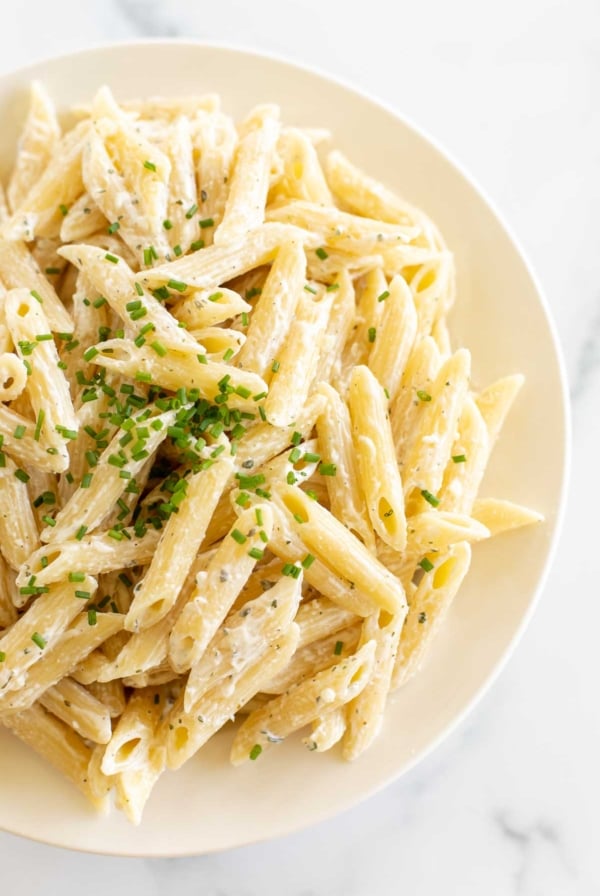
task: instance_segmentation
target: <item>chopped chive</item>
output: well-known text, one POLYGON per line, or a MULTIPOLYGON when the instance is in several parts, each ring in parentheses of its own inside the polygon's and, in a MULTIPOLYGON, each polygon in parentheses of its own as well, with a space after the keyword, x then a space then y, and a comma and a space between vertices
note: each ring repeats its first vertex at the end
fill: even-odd
POLYGON ((271 369, 273 373, 277 373, 279 371, 280 367, 280 363, 278 360, 274 360, 272 364, 271 369))
POLYGON ((51 333, 46 333, 48 334, 42 334, 36 335, 35 339, 36 339, 37 342, 50 341, 54 338, 53 337, 51 333))
POLYGON ((14 476, 23 483, 27 483, 29 481, 30 477, 23 469, 17 468, 14 473, 14 476))
POLYGON ((173 251, 176 257, 179 257, 184 253, 180 244, 178 244, 173 247, 173 251))
POLYGON ((69 210, 67 206, 64 204, 60 204, 58 207, 63 217, 67 215, 69 210))
POLYGON ((89 626, 95 626, 97 623, 97 612, 95 608, 90 608, 87 613, 88 623, 89 626))
POLYGON ((262 509, 260 508, 256 508, 255 510, 255 514, 256 520, 259 526, 263 526, 263 520, 262 509))
POLYGON ((314 563, 315 559, 313 555, 309 553, 304 558, 301 565, 304 569, 308 569, 314 563))
POLYGON ((424 557, 417 565, 422 568, 425 572, 429 572, 434 569, 434 564, 430 562, 428 558, 424 557))
POLYGON ((163 222, 163 229, 168 230, 172 229, 173 225, 171 221, 169 219, 165 219, 163 222))
POLYGON ((198 206, 194 203, 187 211, 185 215, 186 219, 190 220, 193 216, 198 210, 198 206))
POLYGON ((300 432, 295 431, 292 436, 290 441, 293 446, 297 446, 301 443, 302 439, 302 436, 300 432))
POLYGON ((236 528, 230 533, 232 538, 239 544, 244 544, 247 539, 245 535, 241 531, 236 528))
POLYGON ((320 455, 315 453, 310 452, 306 452, 302 457, 303 462, 310 463, 318 463, 321 459, 320 455))
POLYGON ((114 221, 108 226, 107 230, 109 234, 113 234, 117 232, 120 228, 120 225, 118 221, 114 221))
POLYGON ((42 521, 47 525, 53 528, 56 524, 56 520, 52 517, 48 515, 46 515, 42 517, 42 521))
POLYGON ((145 168, 154 172, 156 171, 156 165, 152 162, 148 160, 145 160, 143 164, 144 168, 145 168))
POLYGON ((422 496, 431 506, 436 507, 438 506, 440 502, 438 498, 426 489, 422 489, 420 493, 422 496))
POLYGON ((17 425, 13 434, 15 439, 22 439, 25 434, 27 428, 23 425, 17 425))
POLYGON ((85 572, 70 572, 68 578, 70 582, 81 582, 85 581, 85 572))
POLYGON ((173 289, 179 292, 184 292, 188 288, 186 283, 174 279, 170 279, 167 284, 168 289, 173 289))
POLYGON ((334 283, 327 286, 326 289, 327 292, 337 291, 340 287, 339 283, 334 283))
POLYGON ((91 598, 91 592, 90 592, 86 590, 75 590, 73 595, 79 599, 88 600, 91 598))
POLYGON ((197 251, 203 248, 205 244, 204 240, 200 239, 200 240, 193 241, 190 245, 190 249, 193 251, 197 251))
POLYGON ((343 649, 344 643, 344 642, 340 640, 337 640, 334 649, 334 654, 338 656, 341 655, 343 649))
POLYGON ((316 296, 317 292, 317 291, 308 284, 304 285, 304 290, 316 296))
POLYGON ((282 567, 282 575, 289 576, 295 579, 298 579, 301 573, 301 568, 295 564, 287 563, 282 567))
POLYGON ((45 555, 40 558, 40 564, 42 569, 44 569, 48 567, 49 561, 48 557, 45 555))
POLYGON ((243 327, 247 327, 249 324, 249 316, 247 312, 242 312, 241 317, 241 323, 243 327))
POLYGON ((423 390, 418 390, 417 389, 416 394, 420 401, 425 402, 430 402, 432 399, 431 395, 427 392, 423 390))
POLYGON ((93 476, 93 474, 88 472, 82 476, 81 485, 80 487, 86 489, 90 487, 93 476))
POLYGON ((374 343, 376 339, 376 328, 372 327, 371 326, 368 330, 368 340, 370 343, 374 343))
POLYGON ((45 268, 45 274, 48 275, 56 275, 61 273, 61 269, 56 267, 49 267, 45 268))
POLYGON ((297 446, 289 453, 289 461, 293 464, 297 463, 301 456, 301 451, 297 446))
POLYGON ((0 662, 4 662, 6 659, 6 653, 2 651, 0 651, 0 662))
POLYGON ((208 296, 208 301, 215 302, 217 302, 222 298, 223 294, 220 290, 208 296))
POLYGON ((226 350, 226 351, 223 356, 223 361, 228 362, 234 355, 234 351, 231 347, 226 350))
POLYGON ((150 346, 159 356, 164 357, 167 353, 167 349, 160 341, 155 341, 150 344, 150 346))
POLYGON ((320 247, 315 250, 315 253, 319 259, 324 260, 328 258, 328 254, 324 248, 320 247))
POLYGON ((83 359, 87 362, 91 361, 95 357, 99 354, 98 350, 93 346, 89 347, 83 354, 83 359))
POLYGON ((337 466, 333 463, 321 463, 319 466, 318 471, 321 475, 326 476, 336 476, 337 472, 337 466))
POLYGON ((200 220, 199 224, 200 228, 204 229, 210 227, 214 226, 214 219, 212 217, 201 220, 200 220))
POLYGON ((33 298, 41 304, 43 304, 43 300, 41 296, 38 291, 35 290, 31 290, 30 293, 33 298))
POLYGON ((38 632, 34 632, 31 637, 31 640, 41 649, 45 649, 47 642, 38 632))
POLYGON ((264 551, 257 547, 253 547, 248 551, 248 555, 253 559, 258 560, 262 559, 264 555, 264 551))
POLYGON ((461 454, 459 455, 454 455, 453 454, 452 459, 454 463, 465 463, 467 459, 465 454, 461 454))
POLYGON ((388 298, 390 294, 389 290, 384 290, 378 297, 378 302, 380 302, 384 301, 388 298))
POLYGON ((262 748, 259 744, 255 744, 250 751, 249 758, 254 761, 259 757, 262 752, 262 748))
POLYGON ((242 507, 246 507, 250 500, 250 495, 246 492, 241 492, 238 496, 235 501, 236 504, 242 507))
POLYGON ((105 259, 110 262, 114 264, 118 264, 119 258, 111 253, 106 253, 105 255, 105 259))
POLYGON ((104 306, 107 302, 106 298, 104 296, 100 296, 92 303, 94 308, 98 309, 104 306))
POLYGON ((87 527, 83 525, 79 527, 79 528, 75 534, 75 538, 80 541, 81 541, 87 531, 87 527))

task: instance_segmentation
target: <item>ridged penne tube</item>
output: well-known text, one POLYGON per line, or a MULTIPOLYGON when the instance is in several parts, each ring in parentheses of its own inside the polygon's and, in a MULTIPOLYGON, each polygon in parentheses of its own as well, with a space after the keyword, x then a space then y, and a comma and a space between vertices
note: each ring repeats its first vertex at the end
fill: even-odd
POLYGON ((66 439, 62 432, 69 430, 77 432, 79 424, 72 402, 68 382, 62 370, 58 368, 59 358, 43 306, 26 289, 15 289, 8 292, 5 305, 6 321, 21 360, 28 362, 30 371, 27 380, 27 389, 36 421, 34 436, 46 449, 50 448, 54 455, 64 460, 64 470, 69 461, 66 439))
POLYGON ((87 191, 77 199, 71 206, 68 213, 63 219, 60 232, 60 239, 62 243, 76 242, 82 242, 99 230, 108 226, 106 217, 87 191))
POLYGON ((318 245, 318 239, 307 232, 289 225, 274 223, 266 223, 257 227, 247 235, 243 241, 224 246, 212 246, 199 250, 168 264, 146 270, 140 275, 141 283, 152 287, 164 284, 173 279, 183 281, 189 288, 213 288, 266 263, 271 262, 282 244, 294 240, 300 240, 306 245, 318 245))
POLYGON ((410 289, 413 295, 418 320, 417 331, 417 339, 422 338, 431 334, 435 324, 449 312, 454 302, 455 294, 455 277, 454 262, 452 254, 448 252, 442 252, 435 259, 420 266, 410 279, 410 289))
POLYGON ((311 734, 303 738, 303 744, 311 751, 322 752, 326 752, 338 743, 342 738, 346 729, 346 715, 342 707, 314 720, 312 724, 312 729, 311 734))
POLYGON ((373 608, 380 607, 396 614, 405 606, 405 597, 401 584, 370 553, 364 545, 354 536, 328 511, 295 486, 279 485, 276 490, 286 510, 290 525, 310 550, 332 570, 354 583, 356 587, 373 601, 373 608))
POLYGON ((413 489, 418 488, 421 492, 426 491, 433 495, 435 500, 442 483, 445 468, 450 456, 459 420, 467 394, 471 364, 470 353, 464 349, 460 349, 442 364, 431 388, 431 400, 422 401, 423 406, 419 422, 419 428, 412 443, 410 451, 406 453, 402 467, 405 493, 408 497, 413 489))
POLYGON ((489 459, 490 449, 488 430, 486 424, 474 399, 469 395, 464 404, 458 423, 458 431, 451 449, 451 456, 446 467, 439 495, 439 510, 470 514, 489 459))
POLYGON ((341 211, 332 206, 328 207, 319 204, 296 200, 277 207, 272 207, 267 214, 267 220, 291 224, 322 235, 325 244, 344 251, 357 254, 380 253, 387 245, 395 246, 399 243, 407 244, 418 235, 418 228, 411 226, 390 224, 341 211))
POLYGON ((392 279, 389 285, 388 294, 382 301, 383 309, 378 327, 371 331, 374 340, 370 352, 368 364, 369 368, 379 382, 387 391, 391 402, 395 398, 417 331, 417 315, 411 292, 403 277, 398 275, 392 279))
POLYGON ((223 362, 228 362, 237 357, 245 342, 246 338, 242 332, 236 329, 219 326, 214 326, 191 330, 192 334, 204 348, 207 357, 210 361, 223 362))
POLYGON ((232 407, 257 408, 252 396, 265 392, 266 384, 260 377, 250 371, 241 370, 219 361, 208 361, 204 363, 198 358, 198 352, 203 346, 197 345, 194 353, 172 349, 163 356, 150 347, 136 347, 131 341, 114 339, 97 345, 98 354, 94 359, 97 364, 117 373, 133 378, 137 375, 150 378, 153 383, 173 391, 183 387, 188 389, 197 388, 203 397, 214 399, 220 392, 219 383, 225 375, 229 377, 228 383, 232 390, 237 389, 243 394, 228 392, 228 402, 232 407))
POLYGON ((493 447, 508 414, 524 382, 524 377, 520 374, 515 374, 501 379, 482 390, 476 397, 476 402, 488 429, 490 452, 493 447))
POLYGON ((0 713, 23 710, 34 704, 47 690, 73 671, 77 665, 89 655, 107 639, 122 629, 124 617, 120 614, 110 613, 98 613, 95 625, 90 625, 87 612, 75 618, 71 625, 62 632, 54 647, 46 649, 43 656, 27 671, 26 684, 20 690, 4 692, 0 695, 0 713))
POLYGON ((524 506, 505 500, 493 498, 479 498, 474 501, 472 511, 473 517, 481 524, 487 528, 492 536, 526 526, 542 522, 544 518, 541 514, 524 506))
POLYGON ((21 359, 16 355, 12 353, 2 353, 0 356, 0 402, 9 402, 13 400, 22 393, 25 388, 27 380, 27 374, 26 369, 21 359))
POLYGON ((148 747, 144 762, 139 767, 120 771, 116 777, 117 803, 132 824, 137 825, 141 822, 143 810, 150 796, 152 789, 165 768, 166 752, 163 746, 151 744, 148 747))
POLYGON ((279 358, 279 351, 285 340, 303 288, 306 282, 306 262, 303 243, 299 240, 284 243, 279 250, 268 274, 260 296, 252 311, 244 345, 237 360, 237 364, 241 368, 250 370, 263 377, 270 371, 274 361, 279 358))
POLYGON ((197 237, 198 229, 198 219, 194 211, 198 206, 193 147, 190 120, 183 116, 178 116, 170 126, 167 138, 163 143, 163 149, 170 162, 170 175, 165 224, 166 235, 171 247, 177 247, 185 253, 197 237), (171 225, 166 228, 166 221, 171 225))
POLYGON ((242 135, 237 148, 232 171, 229 191, 222 220, 214 235, 214 244, 223 246, 243 239, 249 231, 262 223, 269 185, 270 172, 279 132, 279 110, 275 105, 257 106, 242 125, 242 135))
POLYGON ((162 724, 161 741, 166 744, 168 768, 177 769, 189 759, 253 697, 261 690, 263 683, 276 674, 288 663, 295 650, 298 639, 298 628, 293 622, 284 634, 273 642, 258 661, 239 676, 234 675, 226 687, 220 687, 206 693, 199 705, 195 707, 192 713, 186 714, 183 709, 183 695, 179 699, 162 724))
POLYGON ((134 591, 134 599, 125 620, 125 629, 135 632, 148 628, 163 619, 175 603, 202 542, 210 519, 223 489, 232 471, 232 461, 228 458, 218 460, 209 468, 192 474, 187 482, 184 500, 178 505, 178 512, 171 515, 164 527, 154 555, 143 579, 139 582, 134 591))
POLYGON ((69 206, 83 193, 83 182, 81 170, 81 159, 85 143, 89 136, 89 123, 81 122, 59 140, 42 174, 32 185, 10 218, 2 227, 3 236, 11 240, 22 240, 30 241, 37 237, 58 237, 63 217, 68 213, 69 206))
POLYGON ((170 636, 169 651, 170 662, 176 671, 183 672, 198 662, 233 604, 262 554, 271 536, 273 521, 271 509, 267 504, 259 504, 244 510, 218 547, 206 570, 198 575, 195 587, 188 603, 175 623, 170 636))
POLYGON ((327 403, 317 421, 318 442, 321 455, 336 467, 336 475, 326 477, 326 482, 331 512, 351 530, 372 550, 375 544, 372 527, 369 520, 359 482, 357 459, 352 438, 352 426, 347 405, 342 399, 337 391, 327 384, 321 384, 320 393, 325 396, 327 403))
POLYGON ((33 81, 30 88, 30 99, 28 113, 19 140, 19 149, 7 188, 7 198, 13 211, 21 205, 30 190, 39 179, 53 154, 60 137, 60 129, 57 119, 54 105, 40 81, 33 81))
POLYGON ((232 161, 238 138, 234 124, 228 116, 219 114, 196 117, 197 125, 195 137, 195 150, 198 157, 196 175, 201 202, 201 211, 205 225, 203 229, 202 239, 207 247, 213 243, 214 226, 221 222, 229 190, 232 161), (210 220, 215 223, 209 225, 210 220))
POLYGON ((3 464, 0 468, 0 549, 5 560, 13 570, 18 571, 27 558, 39 545, 38 531, 30 500, 26 483, 16 475, 21 469, 16 466, 11 459, 3 456, 3 464))
POLYGON ((337 279, 338 288, 334 291, 326 329, 321 342, 319 360, 314 380, 314 383, 335 381, 340 376, 342 365, 342 352, 347 341, 351 334, 355 319, 355 295, 352 280, 347 270, 341 270, 337 279))
POLYGON ((94 125, 84 150, 82 170, 85 187, 108 220, 120 222, 119 234, 141 261, 144 257, 143 248, 153 246, 156 253, 164 257, 169 249, 163 222, 167 217, 167 197, 171 165, 168 158, 157 146, 146 140, 121 111, 106 88, 102 88, 96 96, 94 103, 94 125))
POLYGON ((168 348, 197 353, 202 351, 202 347, 183 329, 178 326, 178 322, 158 300, 144 291, 141 285, 136 286, 141 278, 141 273, 137 278, 123 259, 105 252, 97 247, 80 245, 64 246, 59 253, 80 270, 84 270, 96 290, 105 297, 112 308, 128 324, 132 323, 132 313, 139 321, 139 329, 152 323, 153 329, 147 341, 159 340, 168 348))
POLYGON ((126 696, 124 686, 122 680, 112 680, 107 682, 100 682, 96 681, 90 682, 87 686, 89 691, 103 703, 107 709, 111 718, 119 718, 124 711, 126 704, 126 696))
POLYGON ((160 699, 160 692, 155 689, 134 691, 131 695, 106 747, 101 766, 102 772, 106 775, 116 774, 126 770, 139 768, 152 740, 162 709, 160 699))
POLYGON ((356 453, 361 490, 365 496, 368 513, 374 530, 384 541, 398 551, 402 551, 406 544, 406 523, 402 482, 396 459, 386 397, 381 386, 366 366, 356 366, 352 373, 348 395, 354 449, 356 453))
POLYGON ((0 667, 0 688, 9 691, 18 689, 26 683, 27 671, 43 657, 45 650, 53 648, 69 624, 86 605, 96 591, 97 583, 92 577, 84 577, 83 581, 75 583, 65 582, 50 586, 47 592, 39 595, 21 617, 0 639, 0 651, 6 656, 0 667))
POLYGON ((205 289, 196 290, 172 306, 171 310, 174 316, 191 330, 213 326, 250 311, 252 306, 233 290, 224 287, 217 290, 205 289))
POLYGON ((303 575, 306 581, 317 591, 345 609, 359 616, 368 616, 374 609, 372 598, 366 594, 343 572, 334 572, 327 563, 316 556, 313 562, 307 559, 310 552, 297 531, 292 528, 289 515, 275 492, 273 504, 274 516, 274 526, 269 548, 276 556, 290 564, 305 563, 303 575))
POLYGON ((41 272, 35 260, 24 243, 20 241, 11 241, 0 238, 0 275, 2 282, 8 289, 19 288, 25 288, 34 292, 41 298, 44 311, 53 332, 72 332, 73 324, 71 318, 50 282, 41 272))
POLYGON ((326 164, 326 174, 329 186, 336 195, 357 214, 392 223, 396 222, 409 226, 417 224, 422 228, 425 245, 429 245, 433 248, 443 248, 443 241, 435 225, 421 212, 386 188, 381 183, 365 174, 355 166, 339 151, 333 150, 328 154, 326 164))
POLYGON ((424 574, 411 600, 395 662, 392 680, 392 689, 398 688, 417 672, 423 663, 427 652, 436 633, 442 625, 451 604, 469 568, 471 556, 471 548, 467 543, 461 542, 452 546, 445 555, 436 559, 435 569, 424 574))
POLYGON ((293 686, 286 692, 270 701, 261 709, 249 715, 238 730, 231 749, 231 760, 234 765, 238 765, 249 759, 252 751, 262 753, 274 742, 282 740, 290 734, 310 723, 325 712, 333 711, 353 700, 367 684, 372 673, 376 644, 372 641, 363 645, 355 654, 303 681, 293 686))
POLYGON ((283 166, 282 174, 276 191, 289 198, 295 198, 327 205, 332 205, 333 201, 315 148, 308 136, 300 128, 286 127, 281 132, 277 147, 283 166))
POLYGON ((118 541, 109 535, 101 533, 63 542, 53 542, 51 546, 43 546, 29 554, 22 564, 17 579, 18 586, 25 585, 31 575, 35 575, 37 584, 42 585, 66 579, 69 572, 83 570, 93 576, 118 568, 125 569, 132 566, 147 564, 152 558, 160 537, 160 532, 152 528, 139 538, 132 529, 127 529, 124 538, 118 541))
POLYGON ((87 489, 78 489, 55 517, 53 526, 48 525, 42 532, 40 536, 43 541, 60 543, 72 539, 77 533, 81 533, 79 537, 98 527, 126 488, 128 480, 119 475, 124 470, 132 475, 128 478, 134 478, 144 465, 147 457, 152 455, 166 436, 168 427, 175 420, 176 410, 171 410, 156 416, 149 421, 147 415, 143 415, 143 421, 162 423, 162 428, 150 427, 148 436, 141 451, 142 457, 133 458, 130 450, 123 449, 119 441, 123 434, 122 430, 118 431, 102 454, 93 470, 93 477, 87 489), (120 458, 118 464, 110 459, 116 457, 120 458))
POLYGON ((354 614, 324 597, 318 597, 302 603, 295 618, 300 630, 298 649, 347 627, 357 621, 358 617, 354 614))
POLYGON ((424 411, 425 406, 431 399, 431 388, 438 371, 440 361, 437 347, 432 337, 426 337, 414 345, 400 381, 400 386, 390 410, 393 439, 399 464, 403 463, 406 456, 410 451, 419 428, 417 422, 424 411))
POLYGON ((268 646, 287 630, 295 616, 301 595, 301 581, 288 578, 282 579, 272 588, 259 597, 230 614, 218 630, 198 662, 191 667, 184 695, 184 710, 189 713, 198 705, 204 694, 215 687, 226 684, 233 668, 238 676, 255 663, 264 653, 268 646))
POLYGON ((315 299, 302 296, 299 301, 285 341, 278 354, 279 367, 273 374, 265 404, 265 411, 269 422, 275 427, 291 426, 306 403, 310 388, 317 369, 322 342, 324 337, 331 308, 331 298, 323 296, 315 299))
POLYGON ((81 737, 64 723, 48 712, 41 705, 37 704, 22 712, 9 715, 2 718, 2 724, 10 730, 22 741, 30 747, 79 788, 98 810, 103 808, 103 798, 99 798, 89 785, 88 768, 92 752, 81 737))
POLYGON ((289 690, 292 686, 330 667, 333 662, 339 662, 354 653, 359 643, 361 628, 360 621, 349 626, 303 646, 299 645, 289 662, 279 673, 263 683, 262 688, 263 692, 270 695, 282 694, 289 690))
POLYGON ((71 678, 66 677, 45 691, 40 698, 40 703, 45 709, 64 722, 82 737, 95 743, 105 744, 110 740, 112 732, 110 717, 106 707, 83 687, 71 678))
POLYGON ((347 726, 343 742, 343 757, 348 760, 354 760, 370 746, 381 730, 386 702, 390 688, 391 679, 406 612, 396 615, 381 612, 364 619, 361 636, 361 643, 367 643, 372 640, 375 644, 375 653, 372 673, 368 682, 361 692, 346 708, 346 718, 347 726))

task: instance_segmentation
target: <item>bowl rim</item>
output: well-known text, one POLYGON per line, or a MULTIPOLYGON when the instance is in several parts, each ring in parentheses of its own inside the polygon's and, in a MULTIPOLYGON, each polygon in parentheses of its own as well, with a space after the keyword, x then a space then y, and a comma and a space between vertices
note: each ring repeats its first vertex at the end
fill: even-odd
POLYGON ((411 757, 401 769, 354 796, 350 795, 330 809, 326 808, 300 823, 293 821, 275 835, 267 837, 251 837, 233 846, 210 846, 201 850, 169 851, 143 851, 113 852, 54 841, 28 833, 16 832, 0 824, 0 831, 37 843, 84 854, 137 858, 158 858, 189 857, 214 854, 266 842, 272 842, 316 826, 358 806, 412 771, 450 737, 492 688, 519 644, 538 606, 555 559, 565 519, 571 472, 572 444, 572 416, 567 368, 554 317, 540 280, 521 243, 495 202, 480 183, 440 141, 391 103, 381 99, 353 81, 318 66, 302 62, 278 52, 246 46, 234 42, 183 37, 144 37, 93 42, 83 48, 36 56, 26 64, 0 72, 0 82, 10 78, 26 77, 28 71, 43 66, 105 50, 124 50, 150 46, 158 47, 187 46, 199 50, 221 50, 274 62, 300 72, 313 75, 360 97, 403 124, 436 151, 475 192, 492 213, 524 267, 532 283, 547 323, 560 381, 560 409, 563 417, 562 444, 563 459, 556 512, 543 566, 527 607, 502 655, 470 699, 444 728, 422 750, 411 757))

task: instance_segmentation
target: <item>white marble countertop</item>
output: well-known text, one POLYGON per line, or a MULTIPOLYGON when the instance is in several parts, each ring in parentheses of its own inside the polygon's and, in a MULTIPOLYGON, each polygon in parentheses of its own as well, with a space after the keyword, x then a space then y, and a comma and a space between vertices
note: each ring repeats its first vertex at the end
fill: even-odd
POLYGON ((492 5, 471 0, 403 2, 372 0, 366 5, 308 0, 202 3, 191 0, 52 0, 30 0, 4 11, 2 71, 39 57, 109 40, 174 35, 226 41, 276 52, 338 74, 386 100, 435 136, 472 172, 504 212, 534 264, 546 290, 563 343, 574 402, 574 455, 571 494, 564 532, 554 566, 537 613, 508 667, 478 708, 439 749, 411 773, 368 802, 325 824, 279 841, 207 857, 173 860, 124 860, 73 854, 0 834, 0 878, 4 892, 35 893, 142 895, 175 892, 212 896, 339 896, 459 894, 463 896, 564 896, 600 893, 598 796, 600 781, 600 713, 596 687, 600 677, 598 580, 600 568, 595 507, 599 490, 600 402, 592 397, 600 386, 600 253, 598 249, 598 209, 600 205, 600 6, 597 0, 510 0, 492 5))

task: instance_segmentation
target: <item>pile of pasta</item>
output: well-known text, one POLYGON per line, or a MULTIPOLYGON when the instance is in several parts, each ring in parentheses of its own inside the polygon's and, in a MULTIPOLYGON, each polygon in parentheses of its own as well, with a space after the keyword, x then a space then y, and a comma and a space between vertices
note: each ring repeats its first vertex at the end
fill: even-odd
POLYGON ((416 673, 468 570, 472 544, 499 532, 541 520, 537 513, 503 500, 477 497, 493 444, 523 380, 515 374, 475 392, 470 381, 470 353, 451 349, 446 320, 455 295, 453 259, 434 223, 328 146, 328 133, 282 125, 278 107, 260 104, 239 124, 221 110, 218 96, 117 102, 106 87, 87 106, 69 111, 63 129, 44 87, 35 84, 2 210, 0 237, 0 721, 75 783, 98 808, 112 796, 135 823, 162 771, 183 765, 232 718, 242 721, 230 734, 232 764, 255 760, 300 729, 307 749, 321 753, 339 743, 345 759, 357 758, 378 736, 388 696, 416 673))

